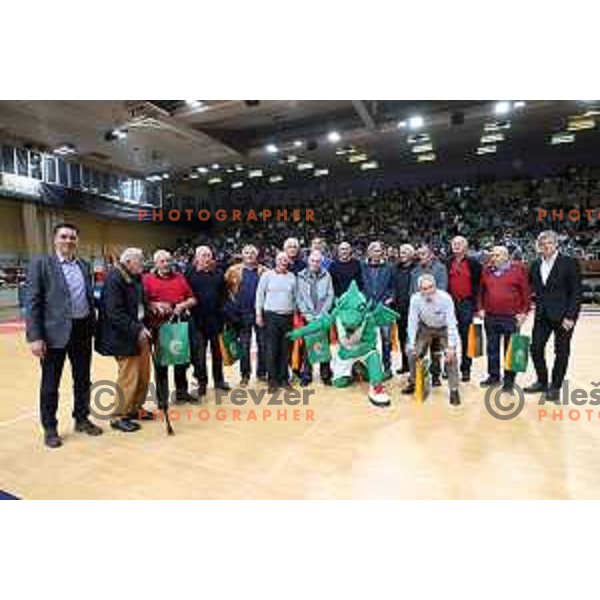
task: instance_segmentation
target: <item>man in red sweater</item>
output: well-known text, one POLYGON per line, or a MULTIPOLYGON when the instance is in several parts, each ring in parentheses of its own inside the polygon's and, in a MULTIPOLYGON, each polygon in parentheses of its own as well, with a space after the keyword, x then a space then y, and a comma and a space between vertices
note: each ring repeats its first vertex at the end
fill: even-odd
MULTIPOLYGON (((500 340, 504 339, 504 353, 506 353, 510 339, 511 334, 517 332, 525 319, 530 307, 530 293, 527 273, 523 265, 509 261, 508 249, 503 246, 497 246, 492 249, 490 262, 482 274, 478 302, 479 314, 485 316, 484 323, 487 340, 488 370, 488 377, 480 383, 483 388, 500 382, 500 340)), ((503 386, 507 389, 513 389, 515 377, 514 371, 505 370, 503 386)))
MULTIPOLYGON (((186 278, 181 274, 172 269, 172 255, 167 250, 157 250, 154 255, 155 270, 143 276, 143 284, 148 312, 147 324, 156 343, 160 326, 174 317, 180 318, 196 305, 196 300, 186 278)), ((174 365, 174 375, 176 390, 175 404, 182 404, 186 402, 195 403, 195 399, 188 393, 187 371, 188 365, 174 365)), ((158 365, 155 361, 154 365, 157 394, 162 406, 166 406, 169 400, 168 377, 168 366, 158 365)))

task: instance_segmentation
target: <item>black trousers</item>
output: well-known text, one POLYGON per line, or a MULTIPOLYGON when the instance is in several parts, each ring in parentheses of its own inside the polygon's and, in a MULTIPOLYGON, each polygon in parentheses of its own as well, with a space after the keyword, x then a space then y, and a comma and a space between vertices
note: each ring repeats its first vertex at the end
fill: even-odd
POLYGON ((242 377, 250 377, 251 371, 251 359, 250 355, 251 347, 252 331, 254 328, 257 342, 257 356, 256 377, 262 377, 266 375, 265 354, 265 342, 264 338, 265 334, 264 327, 257 326, 252 316, 252 320, 243 321, 239 327, 240 343, 242 350, 242 355, 240 359, 240 370, 242 377))
POLYGON ((213 383, 216 385, 221 384, 224 380, 222 357, 219 341, 219 331, 203 329, 191 326, 190 337, 193 360, 194 374, 200 385, 206 386, 208 382, 207 362, 206 358, 208 347, 210 344, 213 383))
POLYGON ((400 313, 401 316, 397 320, 397 326, 399 346, 402 358, 402 369, 407 370, 409 366, 407 351, 407 346, 408 334, 407 330, 408 326, 408 310, 407 308, 400 313))
POLYGON ((269 385, 274 386, 279 386, 286 385, 288 381, 288 373, 289 351, 290 345, 286 335, 292 328, 293 318, 292 314, 284 315, 269 311, 264 311, 265 333, 266 361, 268 375, 269 385))
MULTIPOLYGON (((154 360, 154 369, 157 395, 160 406, 167 406, 169 401, 169 381, 168 379, 169 367, 158 365, 154 360)), ((187 371, 189 365, 173 365, 175 384, 176 398, 188 391, 187 371)))
POLYGON ((56 414, 58 409, 59 395, 59 388, 66 357, 69 357, 73 381, 74 408, 72 415, 76 421, 83 421, 89 416, 90 404, 90 379, 93 327, 91 318, 73 320, 70 338, 65 348, 47 348, 46 355, 40 360, 42 372, 40 391, 40 406, 41 422, 44 430, 56 430, 58 424, 56 414))
POLYGON ((473 320, 475 305, 473 299, 466 299, 454 301, 457 321, 457 325, 461 341, 461 354, 460 369, 463 374, 470 373, 472 363, 472 359, 467 355, 469 327, 473 320))
POLYGON ((566 372, 570 355, 570 346, 574 328, 568 331, 563 328, 561 322, 551 321, 546 318, 542 315, 536 316, 532 333, 531 354, 539 383, 548 385, 548 370, 545 358, 545 347, 551 334, 554 333, 555 360, 552 372, 551 387, 555 389, 560 389, 562 385, 566 372))

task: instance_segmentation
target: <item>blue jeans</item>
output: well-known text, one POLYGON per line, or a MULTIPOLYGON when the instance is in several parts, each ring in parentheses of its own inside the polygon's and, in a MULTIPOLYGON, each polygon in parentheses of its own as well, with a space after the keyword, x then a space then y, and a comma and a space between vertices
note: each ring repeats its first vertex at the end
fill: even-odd
MULTIPOLYGON (((488 369, 488 374, 491 379, 498 381, 500 380, 500 367, 501 361, 500 350, 501 340, 504 340, 503 349, 504 356, 508 347, 511 335, 517 331, 517 326, 515 316, 505 316, 491 315, 485 314, 484 323, 487 341, 488 369)), ((504 381, 510 383, 514 382, 515 374, 513 371, 504 370, 504 381)))

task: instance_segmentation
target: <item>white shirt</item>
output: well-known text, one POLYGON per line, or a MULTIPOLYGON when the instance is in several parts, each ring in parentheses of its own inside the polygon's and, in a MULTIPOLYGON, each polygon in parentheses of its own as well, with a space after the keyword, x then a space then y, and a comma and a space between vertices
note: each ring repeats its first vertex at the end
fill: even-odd
POLYGON ((555 251, 555 252, 549 259, 542 258, 541 262, 540 273, 541 271, 541 276, 544 286, 546 285, 549 275, 553 267, 557 257, 559 251, 555 251))

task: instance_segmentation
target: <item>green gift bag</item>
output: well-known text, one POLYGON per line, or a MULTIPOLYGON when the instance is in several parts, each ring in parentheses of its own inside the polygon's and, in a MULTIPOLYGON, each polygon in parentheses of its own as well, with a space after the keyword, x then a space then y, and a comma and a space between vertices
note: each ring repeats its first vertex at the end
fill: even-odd
POLYGON ((161 366, 180 365, 190 363, 189 326, 187 322, 178 322, 176 323, 166 323, 160 326, 156 354, 156 363, 161 366))
POLYGON ((505 359, 505 368, 514 372, 523 372, 527 371, 529 353, 530 339, 528 336, 517 334, 512 334, 510 340, 505 359))
POLYGON ((312 364, 327 362, 331 360, 329 332, 320 332, 306 336, 305 340, 306 344, 308 360, 312 364))
POLYGON ((229 327, 225 327, 223 332, 219 337, 219 342, 224 366, 230 366, 236 362, 242 355, 242 350, 238 334, 235 328, 229 327))

